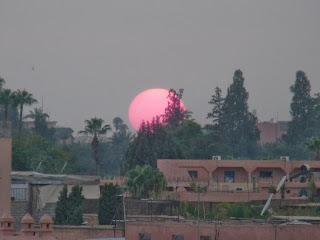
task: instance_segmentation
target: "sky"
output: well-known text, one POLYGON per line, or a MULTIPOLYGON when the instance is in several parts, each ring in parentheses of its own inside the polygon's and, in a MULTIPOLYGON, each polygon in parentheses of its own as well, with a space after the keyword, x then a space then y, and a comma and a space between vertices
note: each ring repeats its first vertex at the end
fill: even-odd
POLYGON ((295 71, 300 70, 305 71, 312 84, 313 92, 320 91, 320 0, 226 0, 222 1, 208 0, 59 0, 0 0, 0 74, 7 82, 6 87, 14 89, 28 89, 44 106, 44 110, 62 126, 67 126, 79 130, 83 128, 83 121, 95 116, 100 117, 111 123, 114 117, 119 116, 128 122, 128 106, 135 95, 148 88, 184 88, 184 101, 187 109, 193 112, 193 117, 201 124, 207 123, 206 114, 211 110, 208 102, 215 86, 220 86, 224 94, 231 83, 233 74, 236 69, 241 69, 244 74, 246 87, 250 96, 249 100, 250 110, 256 110, 260 121, 273 119, 286 120, 290 118, 289 107, 292 95, 288 89, 295 79, 295 71))

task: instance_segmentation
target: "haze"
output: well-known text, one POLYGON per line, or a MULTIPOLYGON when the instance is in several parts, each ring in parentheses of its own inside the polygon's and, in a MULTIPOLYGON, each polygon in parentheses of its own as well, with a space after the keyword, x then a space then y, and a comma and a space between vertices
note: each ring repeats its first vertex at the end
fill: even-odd
POLYGON ((219 85, 225 93, 227 86, 231 83, 234 70, 240 68, 244 73, 247 88, 250 94, 250 109, 256 109, 260 120, 268 120, 277 116, 280 120, 289 118, 289 106, 291 98, 289 87, 294 81, 296 70, 305 70, 312 84, 313 92, 320 91, 320 0, 303 1, 285 0, 262 1, 252 0, 217 1, 171 0, 154 1, 148 0, 107 1, 81 0, 30 0, 26 1, 0 0, 0 75, 6 79, 8 88, 25 88, 34 94, 37 99, 43 98, 45 112, 49 112, 52 120, 57 120, 60 126, 70 126, 77 130, 83 128, 83 121, 94 116, 101 117, 111 123, 113 117, 120 116, 128 123, 127 113, 130 102, 140 91, 150 88, 185 88, 184 99, 186 107, 194 113, 193 117, 202 124, 208 122, 205 118, 210 107, 207 103, 215 86, 219 85))

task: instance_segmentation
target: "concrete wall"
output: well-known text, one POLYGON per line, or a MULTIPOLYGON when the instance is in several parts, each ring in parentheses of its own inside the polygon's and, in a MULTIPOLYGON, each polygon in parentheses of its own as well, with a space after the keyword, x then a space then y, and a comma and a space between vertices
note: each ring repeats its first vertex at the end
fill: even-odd
POLYGON ((241 223, 205 224, 199 224, 199 229, 197 224, 191 222, 187 223, 167 222, 164 223, 136 222, 127 223, 126 234, 126 240, 139 240, 139 233, 147 233, 151 235, 151 240, 155 240, 172 239, 172 235, 183 235, 185 240, 195 240, 199 239, 198 236, 207 236, 211 237, 211 240, 246 240, 250 239, 259 240, 314 240, 320 238, 320 225, 277 225, 267 224, 249 223, 245 224, 241 223))
POLYGON ((10 138, 0 138, 0 192, 1 190, 0 197, 0 217, 4 212, 9 213, 10 213, 10 202, 11 176, 10 177, 11 172, 11 168, 12 148, 12 142, 10 138))

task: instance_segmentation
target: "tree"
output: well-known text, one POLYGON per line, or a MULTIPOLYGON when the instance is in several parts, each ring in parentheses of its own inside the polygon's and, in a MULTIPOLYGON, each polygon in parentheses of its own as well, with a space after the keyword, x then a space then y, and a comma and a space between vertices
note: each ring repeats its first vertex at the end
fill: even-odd
POLYGON ((133 140, 129 145, 128 149, 126 153, 126 159, 125 163, 123 167, 123 172, 127 172, 128 170, 133 168, 137 165, 142 165, 149 164, 153 166, 155 166, 155 161, 157 157, 153 149, 153 141, 150 123, 141 122, 140 128, 137 134, 133 140))
POLYGON ((64 185, 64 186, 61 192, 60 193, 55 210, 55 216, 54 221, 56 225, 67 225, 68 223, 68 194, 67 185, 64 185))
POLYGON ((83 205, 84 197, 82 194, 82 187, 78 185, 72 187, 71 192, 68 197, 68 212, 67 210, 68 216, 68 224, 71 225, 81 225, 83 222, 83 205))
POLYGON ((249 95, 244 86, 244 81, 243 74, 241 70, 236 70, 233 77, 233 82, 228 89, 227 94, 224 101, 222 109, 221 121, 220 123, 224 141, 229 148, 233 156, 238 157, 253 157, 257 148, 257 143, 259 139, 260 135, 257 126, 257 117, 253 113, 249 112, 248 107, 248 99, 249 95))
POLYGON ((222 96, 222 90, 218 87, 216 87, 215 90, 214 94, 211 97, 209 104, 212 105, 212 109, 211 112, 208 113, 207 118, 211 120, 213 126, 220 126, 220 123, 223 111, 224 98, 222 96))
POLYGON ((305 139, 312 136, 312 127, 313 116, 312 118, 313 108, 313 100, 310 94, 311 90, 311 85, 306 75, 303 71, 297 71, 296 76, 295 84, 291 86, 290 89, 293 94, 293 96, 291 104, 291 108, 290 112, 292 119, 288 127, 287 135, 284 140, 290 144, 295 144, 302 141, 305 141, 305 139))
POLYGON ((117 164, 115 171, 116 172, 120 175, 120 168, 123 164, 125 159, 125 154, 129 146, 130 142, 132 139, 132 134, 129 132, 128 127, 123 121, 120 117, 117 117, 113 119, 113 126, 115 130, 111 138, 111 146, 112 156, 117 164))
POLYGON ((106 135, 108 130, 111 130, 110 125, 106 124, 104 126, 104 120, 100 118, 92 118, 89 120, 85 120, 85 130, 78 132, 80 133, 89 134, 93 136, 93 138, 91 144, 94 159, 96 167, 96 174, 100 173, 99 172, 99 163, 100 165, 99 156, 99 144, 100 142, 99 137, 102 135, 106 135))
POLYGON ((13 95, 11 90, 9 89, 2 89, 2 91, 0 91, 0 106, 2 106, 4 110, 4 122, 7 123, 8 121, 8 114, 9 108, 13 103, 13 95))
POLYGON ((68 172, 75 166, 70 165, 72 164, 65 165, 73 161, 73 155, 69 149, 64 146, 54 144, 54 143, 45 139, 37 134, 33 133, 26 132, 19 136, 13 136, 12 147, 12 155, 13 159, 12 164, 13 170, 18 171, 34 171, 46 173, 53 173, 60 174, 63 169, 68 172))
POLYGON ((33 99, 33 95, 25 90, 18 90, 14 92, 13 93, 13 102, 14 106, 19 108, 19 132, 21 132, 23 121, 22 123, 23 117, 23 112, 24 106, 30 106, 37 102, 37 101, 34 97, 33 99))
POLYGON ((55 224, 60 225, 81 225, 83 222, 83 205, 84 197, 82 194, 82 187, 78 185, 72 187, 71 192, 68 196, 68 190, 66 185, 65 185, 60 193, 60 194, 55 212, 55 224))
POLYGON ((157 198, 166 187, 166 181, 162 173, 158 169, 154 169, 148 165, 144 165, 142 166, 137 166, 133 169, 129 171, 127 177, 128 177, 127 186, 129 191, 133 197, 140 198, 149 198, 153 196, 157 198))
POLYGON ((121 193, 120 189, 118 185, 114 185, 111 183, 112 184, 107 184, 101 187, 100 190, 99 207, 98 214, 99 224, 104 225, 111 225, 113 219, 117 213, 118 208, 120 204, 119 203, 119 196, 121 193))
POLYGON ((307 143, 307 145, 310 151, 313 151, 315 154, 315 160, 320 160, 320 138, 313 138, 312 140, 307 143))
POLYGON ((5 80, 0 76, 0 91, 1 91, 4 84, 5 84, 5 80))
POLYGON ((181 101, 183 93, 183 89, 179 89, 179 91, 178 92, 173 89, 169 89, 168 100, 168 104, 165 110, 165 113, 163 117, 165 123, 172 127, 176 127, 178 126, 187 118, 189 113, 182 107, 182 105, 181 101))
POLYGON ((41 108, 34 108, 34 110, 29 112, 29 114, 24 117, 25 119, 29 118, 33 120, 34 122, 34 129, 35 133, 36 133, 44 138, 48 139, 51 137, 50 134, 47 123, 47 118, 48 120, 49 116, 47 113, 43 112, 43 109, 41 108))
POLYGON ((165 159, 176 159, 183 158, 183 156, 179 146, 174 140, 171 130, 174 129, 167 125, 163 125, 160 120, 160 117, 155 117, 150 124, 150 122, 142 123, 136 137, 130 144, 126 156, 125 171, 133 168, 137 165, 143 165, 147 164, 155 168, 156 168, 156 160, 160 158, 165 159))

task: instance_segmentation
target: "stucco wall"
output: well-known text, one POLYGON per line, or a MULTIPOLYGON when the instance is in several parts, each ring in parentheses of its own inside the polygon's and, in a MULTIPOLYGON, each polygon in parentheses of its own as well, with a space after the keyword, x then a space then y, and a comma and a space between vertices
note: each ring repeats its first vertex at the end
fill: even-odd
POLYGON ((127 224, 126 236, 128 240, 139 240, 139 233, 147 233, 151 234, 151 239, 155 240, 172 239, 172 235, 183 235, 185 240, 193 240, 198 239, 198 236, 210 236, 212 240, 247 240, 251 239, 258 240, 312 240, 319 239, 320 233, 320 225, 279 225, 251 223, 245 224, 235 223, 213 224, 200 224, 198 229, 196 222, 192 223, 177 223, 173 222, 167 223, 145 223, 137 222, 127 224))
POLYGON ((123 235, 123 231, 119 229, 115 229, 114 230, 112 226, 54 226, 54 236, 59 240, 81 240, 97 238, 114 237, 120 237, 123 235))

